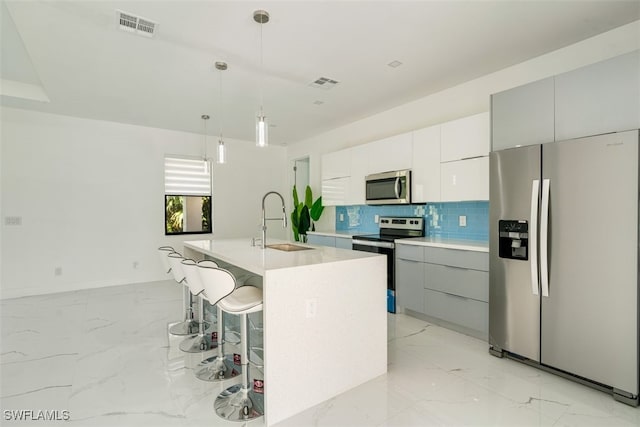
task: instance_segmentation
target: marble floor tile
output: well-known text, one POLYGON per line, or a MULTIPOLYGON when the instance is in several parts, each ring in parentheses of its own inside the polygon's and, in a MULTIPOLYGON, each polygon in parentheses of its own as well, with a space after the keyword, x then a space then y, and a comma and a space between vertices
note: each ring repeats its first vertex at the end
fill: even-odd
MULTIPOLYGON (((62 421, 20 421, 7 419, 7 411, 33 410, 68 411, 71 420, 63 422, 77 426, 174 426, 185 427, 246 425, 221 420, 213 413, 213 402, 217 394, 238 380, 213 383, 198 380, 192 371, 199 362, 215 353, 185 354, 178 347, 183 338, 168 335, 169 325, 182 319, 182 287, 168 280, 163 281, 4 300, 0 301, 0 402, 3 412, 2 425, 62 425, 62 421)), ((334 426, 640 426, 640 410, 615 401, 607 394, 508 359, 499 359, 489 355, 486 342, 401 314, 388 315, 388 373, 278 423, 282 427, 334 426)), ((245 424, 250 427, 264 427, 264 419, 258 419, 245 424)), ((237 321, 229 319, 225 327, 237 330, 237 321)), ((238 347, 229 341, 226 352, 238 352, 238 347)), ((205 305, 206 319, 213 319, 213 310, 205 305)))

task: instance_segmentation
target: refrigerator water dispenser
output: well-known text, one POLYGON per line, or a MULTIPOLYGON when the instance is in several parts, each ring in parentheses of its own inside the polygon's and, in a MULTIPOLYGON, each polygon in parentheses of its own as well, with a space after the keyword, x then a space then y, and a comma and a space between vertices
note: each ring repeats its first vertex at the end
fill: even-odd
POLYGON ((503 258, 521 260, 528 260, 528 222, 524 220, 499 220, 499 257, 503 258))

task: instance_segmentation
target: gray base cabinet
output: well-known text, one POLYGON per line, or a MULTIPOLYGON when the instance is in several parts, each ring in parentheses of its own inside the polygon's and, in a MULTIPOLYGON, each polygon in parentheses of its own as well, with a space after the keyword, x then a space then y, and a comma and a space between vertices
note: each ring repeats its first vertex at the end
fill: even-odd
POLYGON ((425 274, 423 261, 419 261, 397 258, 396 261, 396 305, 421 313, 424 312, 423 294, 424 288, 424 280, 425 274))
POLYGON ((328 236, 322 235, 309 234, 307 237, 307 243, 315 245, 334 247, 345 249, 352 249, 352 238, 348 237, 328 236))
POLYGON ((481 252, 398 244, 396 251, 396 296, 398 306, 443 322, 443 326, 451 327, 466 333, 471 331, 473 335, 485 338, 488 336, 488 271, 489 257, 487 252, 481 252))

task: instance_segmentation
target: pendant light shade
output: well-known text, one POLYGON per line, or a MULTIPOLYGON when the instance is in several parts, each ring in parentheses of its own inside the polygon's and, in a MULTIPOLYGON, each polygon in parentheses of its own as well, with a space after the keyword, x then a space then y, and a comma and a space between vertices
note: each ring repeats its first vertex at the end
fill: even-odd
MULTIPOLYGON (((267 118, 264 114, 263 109, 263 80, 260 85, 260 111, 256 118, 256 146, 261 147, 268 147, 268 123, 267 118)), ((269 12, 262 10, 256 10, 253 15, 254 21, 260 24, 260 54, 261 78, 264 79, 263 54, 263 47, 262 26, 268 22, 269 22, 269 12)))
POLYGON ((225 164, 227 160, 226 149, 223 139, 222 134, 222 115, 223 111, 222 106, 222 71, 226 71, 228 65, 224 62, 216 62, 215 65, 216 69, 220 71, 219 88, 219 116, 220 120, 219 129, 219 137, 217 149, 217 164, 225 164))
POLYGON ((256 117, 256 145, 259 147, 264 147, 268 146, 268 123, 267 119, 261 111, 256 117))
POLYGON ((225 164, 226 162, 226 151, 224 142, 221 138, 218 142, 217 159, 217 163, 220 164, 225 164))
POLYGON ((210 118, 210 116, 206 114, 204 114, 200 116, 203 121, 204 132, 203 133, 203 150, 204 172, 208 174, 208 170, 209 162, 207 156, 207 133, 206 126, 207 122, 210 118))

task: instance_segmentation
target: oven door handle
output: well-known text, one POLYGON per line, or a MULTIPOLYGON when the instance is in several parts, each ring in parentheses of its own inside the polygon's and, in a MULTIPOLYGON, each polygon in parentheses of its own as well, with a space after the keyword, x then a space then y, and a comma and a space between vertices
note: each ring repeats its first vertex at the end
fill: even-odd
POLYGON ((358 245, 376 247, 393 249, 395 247, 394 243, 388 242, 369 241, 367 240, 359 240, 354 238, 353 240, 352 238, 352 246, 354 245, 358 245))

